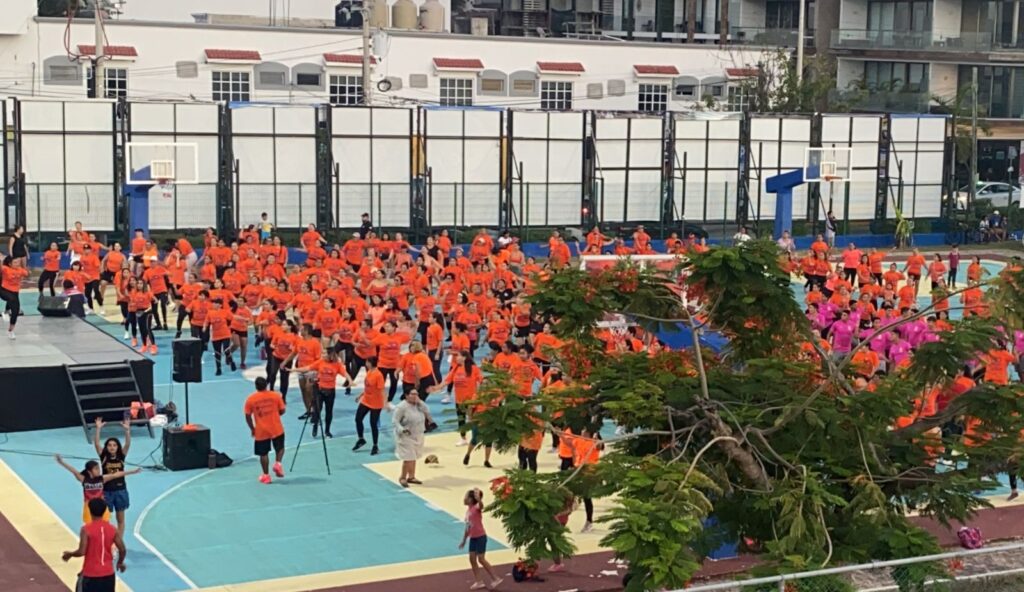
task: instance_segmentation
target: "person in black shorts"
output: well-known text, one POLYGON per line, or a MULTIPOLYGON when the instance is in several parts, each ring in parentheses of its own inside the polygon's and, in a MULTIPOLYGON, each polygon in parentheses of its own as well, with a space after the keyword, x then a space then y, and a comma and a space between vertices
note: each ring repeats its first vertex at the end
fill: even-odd
MULTIPOLYGON (((101 433, 105 422, 98 415, 95 420, 95 427, 93 444, 101 463, 102 473, 108 476, 126 471, 125 461, 131 444, 131 423, 126 420, 121 423, 124 433, 124 445, 116 438, 108 438, 101 446, 101 433)), ((118 533, 123 537, 125 528, 125 513, 129 508, 130 504, 125 477, 120 477, 104 481, 103 490, 103 497, 110 510, 115 513, 118 533)))

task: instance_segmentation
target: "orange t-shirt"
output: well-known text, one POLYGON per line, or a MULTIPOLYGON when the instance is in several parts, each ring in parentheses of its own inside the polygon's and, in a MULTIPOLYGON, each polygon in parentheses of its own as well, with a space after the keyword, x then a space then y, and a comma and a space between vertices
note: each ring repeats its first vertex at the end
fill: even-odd
POLYGON ((282 395, 275 391, 266 390, 253 392, 246 400, 244 407, 244 412, 247 416, 252 415, 254 422, 254 437, 256 441, 271 440, 284 434, 284 429, 280 419, 281 415, 285 410, 285 404, 282 395))
POLYGON ((51 250, 47 250, 42 255, 44 266, 44 270, 50 272, 55 272, 59 271, 60 267, 61 254, 59 251, 51 250))
POLYGON ((131 241, 131 254, 134 255, 141 256, 145 250, 146 240, 145 238, 133 238, 131 241))
POLYGON ((991 383, 1001 385, 1008 385, 1009 381, 1008 366, 1016 361, 1015 356, 1006 350, 994 349, 989 351, 985 357, 986 365, 984 380, 991 383))
POLYGON ((0 275, 2 275, 2 281, 0 284, 5 290, 16 293, 20 291, 22 280, 28 276, 28 270, 24 268, 16 268, 8 266, 3 266, 0 275))
POLYGON ((384 408, 384 391, 385 379, 383 373, 378 369, 374 369, 366 374, 364 381, 364 391, 359 403, 370 409, 377 410, 384 408))
POLYGON ((285 360, 294 352, 298 336, 293 333, 283 333, 283 332, 274 336, 272 340, 273 356, 279 360, 285 360))
POLYGON ((425 348, 430 351, 438 350, 441 346, 443 339, 443 328, 438 324, 435 323, 428 326, 426 333, 426 339, 425 348))
POLYGON ((210 310, 206 317, 206 323, 211 329, 210 339, 214 341, 224 340, 230 338, 230 327, 234 317, 228 309, 222 309, 220 310, 210 310))
POLYGON ((451 371, 446 379, 446 383, 454 385, 455 402, 458 404, 463 404, 475 398, 477 394, 477 390, 483 379, 482 375, 478 367, 474 365, 468 375, 464 367, 458 366, 451 371))
POLYGON ((338 377, 349 378, 344 366, 341 362, 320 359, 309 366, 317 371, 317 384, 320 389, 331 390, 335 390, 338 377))
POLYGON ((322 350, 320 340, 314 337, 300 338, 295 342, 296 360, 296 366, 301 367, 310 366, 321 357, 322 350))
POLYGON ((378 347, 378 367, 386 369, 398 369, 401 354, 401 345, 411 340, 407 333, 395 333, 389 335, 381 333, 372 338, 373 343, 378 347))
POLYGON ((906 260, 908 273, 916 275, 921 275, 922 269, 926 262, 924 256, 920 255, 911 255, 906 260))
POLYGON ((111 251, 107 254, 106 259, 105 270, 109 272, 116 272, 121 269, 122 264, 125 259, 124 253, 117 251, 111 251))

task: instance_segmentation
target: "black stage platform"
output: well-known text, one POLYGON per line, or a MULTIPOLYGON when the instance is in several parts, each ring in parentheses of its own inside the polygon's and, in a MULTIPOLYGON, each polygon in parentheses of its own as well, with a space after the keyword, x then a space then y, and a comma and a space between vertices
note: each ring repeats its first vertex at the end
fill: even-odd
POLYGON ((82 425, 65 365, 113 363, 126 362, 131 364, 144 400, 153 401, 153 361, 91 324, 75 317, 58 318, 37 316, 22 316, 16 327, 17 340, 8 340, 6 334, 0 335, 0 432, 56 428, 82 425))

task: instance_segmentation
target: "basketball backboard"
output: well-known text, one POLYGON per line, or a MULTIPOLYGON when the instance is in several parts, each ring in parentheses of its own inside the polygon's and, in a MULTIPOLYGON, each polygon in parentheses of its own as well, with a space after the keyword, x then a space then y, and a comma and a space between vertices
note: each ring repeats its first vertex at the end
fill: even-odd
POLYGON ((127 146, 126 163, 126 183, 130 185, 151 185, 166 182, 177 184, 198 184, 198 145, 193 143, 159 143, 129 142, 127 146))
POLYGON ((847 182, 851 179, 852 167, 852 147, 808 147, 806 151, 804 170, 804 182, 847 182))

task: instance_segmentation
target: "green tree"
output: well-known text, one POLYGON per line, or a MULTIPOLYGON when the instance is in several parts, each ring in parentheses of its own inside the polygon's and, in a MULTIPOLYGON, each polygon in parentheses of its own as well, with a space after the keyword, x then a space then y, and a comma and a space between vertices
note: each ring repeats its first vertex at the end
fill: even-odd
POLYGON ((740 82, 741 89, 750 96, 749 111, 760 113, 806 113, 818 111, 846 111, 846 101, 839 101, 836 92, 836 63, 834 58, 823 53, 805 58, 803 77, 798 76, 796 61, 788 50, 780 49, 763 55, 761 62, 756 65, 757 75, 740 82))
MULTIPOLYGON (((1018 388, 983 384, 956 398, 938 415, 915 417, 923 394, 948 384, 968 360, 989 349, 999 333, 992 320, 961 320, 937 342, 920 346, 910 365, 878 380, 870 393, 855 375, 852 354, 834 358, 822 350, 791 291, 789 274, 780 269, 775 245, 759 240, 735 248, 713 248, 670 270, 636 268, 624 262, 602 273, 565 269, 538 283, 530 300, 534 310, 557 319, 554 331, 572 343, 556 355, 572 382, 569 387, 508 405, 492 405, 472 418, 484 439, 508 450, 539 425, 557 430, 621 426, 617 435, 606 438, 607 453, 599 463, 573 472, 535 476, 512 470, 496 485, 497 499, 490 507, 502 518, 512 544, 532 559, 566 555, 572 546, 567 533, 552 518, 568 495, 612 496, 612 510, 600 519, 608 530, 602 542, 630 564, 630 591, 682 588, 696 571, 707 552, 722 540, 752 540, 767 561, 762 570, 775 572, 822 567, 831 563, 918 556, 939 550, 933 537, 907 520, 911 509, 944 522, 966 518, 987 504, 983 494, 997 485, 990 477, 1004 469, 1008 458, 1021 452, 1024 404, 1018 388), (692 333, 695 346, 709 330, 725 333, 731 341, 720 353, 701 347, 655 353, 609 353, 594 336, 596 323, 611 313, 621 314, 650 331, 683 326, 692 333), (977 423, 971 437, 940 432, 941 426, 965 416, 977 423), (557 427, 550 422, 560 411, 564 414, 557 427)), ((1024 272, 1015 268, 990 281, 987 297, 994 318, 1007 330, 1022 327, 1024 272)), ((503 373, 488 376, 481 396, 492 403, 510 390, 503 373)), ((900 572, 909 589, 937 570, 931 567, 900 572)), ((930 312, 925 309, 882 330, 887 332, 930 312)))

